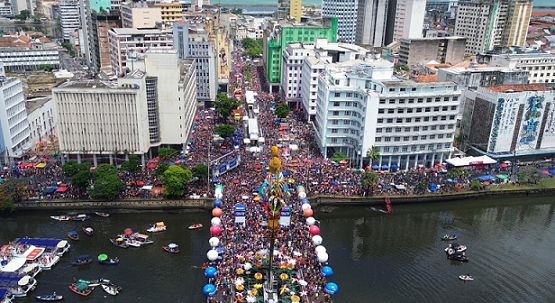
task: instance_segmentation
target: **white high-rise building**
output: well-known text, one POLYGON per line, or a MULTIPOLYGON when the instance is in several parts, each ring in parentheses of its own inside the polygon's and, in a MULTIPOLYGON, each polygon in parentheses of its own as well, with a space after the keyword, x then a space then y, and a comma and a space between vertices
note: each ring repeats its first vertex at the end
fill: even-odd
POLYGON ((5 76, 4 67, 0 61, 0 156, 0 161, 4 163, 12 163, 15 158, 20 158, 33 147, 29 138, 30 132, 28 119, 26 109, 22 83, 19 78, 5 76))
POLYGON ((355 43, 355 36, 357 25, 357 18, 358 0, 322 0, 322 17, 325 18, 337 17, 338 21, 337 40, 349 43, 355 43))
POLYGON ((376 47, 381 47, 384 45, 387 20, 388 0, 358 0, 357 18, 355 40, 355 44, 370 45, 376 47))
POLYGON ((60 14, 61 25, 64 41, 70 41, 70 34, 76 31, 78 31, 81 26, 80 9, 80 5, 81 5, 79 0, 61 0, 58 2, 60 14))
POLYGON ((397 0, 393 37, 394 41, 398 41, 403 38, 412 39, 422 38, 423 25, 426 12, 426 0, 397 0))
POLYGON ((331 66, 319 75, 315 125, 316 137, 321 150, 325 157, 339 151, 347 155, 351 160, 361 161, 372 146, 380 147, 380 159, 375 163, 384 166, 403 169, 416 168, 421 164, 429 167, 451 156, 458 110, 460 91, 455 82, 419 82, 393 77, 393 64, 385 65, 381 59, 374 62, 367 61, 362 64, 347 66, 331 66))
POLYGON ((109 155, 110 162, 113 162, 112 156, 115 152, 142 155, 144 165, 144 155, 152 149, 164 145, 186 148, 197 106, 196 99, 195 62, 179 59, 175 50, 151 50, 146 52, 144 60, 136 60, 135 64, 136 68, 124 77, 118 78, 118 83, 98 81, 85 81, 65 82, 54 88, 53 93, 56 109, 57 130, 61 152, 74 155, 81 162, 81 155, 92 155, 92 161, 96 167, 99 154, 109 155))
POLYGON ((218 87, 218 73, 216 57, 216 49, 213 41, 210 41, 208 32, 203 28, 202 24, 195 24, 185 20, 173 23, 173 44, 180 57, 188 59, 195 60, 196 64, 197 88, 197 101, 208 106, 210 102, 215 100, 218 87))

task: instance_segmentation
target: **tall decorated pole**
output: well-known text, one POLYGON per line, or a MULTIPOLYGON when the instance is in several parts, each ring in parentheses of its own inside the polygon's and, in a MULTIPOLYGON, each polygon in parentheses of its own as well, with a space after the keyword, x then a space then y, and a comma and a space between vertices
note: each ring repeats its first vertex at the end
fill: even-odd
POLYGON ((290 195, 288 188, 281 171, 282 163, 279 157, 279 149, 275 146, 271 146, 272 158, 269 164, 269 174, 267 175, 263 185, 260 190, 268 217, 269 237, 270 244, 269 253, 268 285, 267 285, 269 292, 274 292, 273 285, 273 260, 274 246, 279 226, 279 221, 282 207, 290 202, 290 195))

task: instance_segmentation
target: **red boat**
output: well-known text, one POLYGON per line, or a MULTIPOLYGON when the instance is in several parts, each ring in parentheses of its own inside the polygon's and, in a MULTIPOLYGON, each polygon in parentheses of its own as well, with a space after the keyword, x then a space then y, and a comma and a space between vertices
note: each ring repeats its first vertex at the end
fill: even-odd
POLYGON ((163 246, 163 249, 167 252, 176 254, 180 252, 178 245, 174 243, 172 243, 167 246, 163 246))
POLYGON ((94 235, 94 230, 90 227, 82 227, 83 232, 87 235, 90 236, 94 235))
POLYGON ((94 288, 88 287, 85 288, 81 290, 78 287, 76 283, 74 283, 69 286, 69 289, 75 293, 80 295, 83 296, 87 296, 91 294, 94 288))

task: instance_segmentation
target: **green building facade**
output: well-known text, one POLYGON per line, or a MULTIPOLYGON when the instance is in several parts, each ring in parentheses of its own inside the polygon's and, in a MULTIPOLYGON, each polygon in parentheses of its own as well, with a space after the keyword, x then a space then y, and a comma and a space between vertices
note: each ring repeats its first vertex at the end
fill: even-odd
POLYGON ((281 84, 283 60, 283 51, 289 43, 310 42, 315 42, 316 39, 323 38, 328 39, 329 42, 337 42, 337 35, 338 19, 334 17, 329 19, 324 19, 324 24, 320 26, 316 26, 303 24, 283 24, 280 33, 271 39, 268 40, 267 47, 266 68, 267 72, 268 82, 272 84, 278 83, 281 84))
POLYGON ((100 13, 101 9, 107 11, 107 12, 110 11, 111 7, 111 1, 109 0, 90 0, 90 9, 96 11, 94 12, 100 13))

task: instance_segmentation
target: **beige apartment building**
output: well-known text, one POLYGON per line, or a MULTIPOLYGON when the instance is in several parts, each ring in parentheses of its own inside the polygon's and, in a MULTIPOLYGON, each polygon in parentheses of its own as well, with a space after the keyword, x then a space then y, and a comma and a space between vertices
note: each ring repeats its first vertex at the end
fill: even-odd
POLYGON ((146 2, 133 2, 126 2, 121 5, 122 24, 124 28, 152 28, 156 27, 156 22, 161 23, 162 19, 161 8, 157 7, 151 5, 146 2))
POLYGON ((165 3, 156 3, 155 6, 156 7, 161 9, 161 16, 162 22, 172 23, 176 21, 181 20, 183 15, 182 11, 182 7, 180 3, 176 1, 177 2, 165 3))

